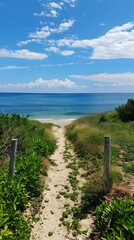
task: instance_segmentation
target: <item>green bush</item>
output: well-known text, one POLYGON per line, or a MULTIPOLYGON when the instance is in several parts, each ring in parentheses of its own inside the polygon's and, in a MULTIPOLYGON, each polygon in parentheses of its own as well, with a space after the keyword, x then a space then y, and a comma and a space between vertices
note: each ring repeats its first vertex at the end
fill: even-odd
POLYGON ((21 117, 20 115, 16 114, 9 115, 7 114, 0 114, 0 151, 1 161, 3 161, 5 155, 6 157, 9 152, 10 145, 11 139, 17 138, 18 140, 17 146, 18 145, 17 153, 21 155, 25 153, 25 150, 32 147, 35 148, 36 146, 36 152, 38 149, 38 153, 46 156, 52 153, 53 149, 55 148, 56 142, 51 132, 51 125, 49 124, 43 124, 37 121, 33 120, 29 120, 28 117, 21 117))
POLYGON ((42 160, 41 156, 48 157, 54 150, 56 146, 56 142, 54 137, 51 131, 51 126, 47 124, 42 124, 36 121, 31 121, 24 117, 14 114, 10 116, 9 115, 1 114, 0 117, 0 146, 1 160, 5 161, 4 165, 6 169, 0 169, 0 235, 0 239, 3 240, 28 240, 30 237, 30 229, 28 221, 24 220, 23 213, 27 206, 28 202, 30 202, 34 199, 38 199, 40 195, 41 191, 41 186, 40 175, 42 160), (8 172, 6 154, 9 152, 10 142, 12 138, 18 138, 18 144, 16 164, 15 172, 13 180, 8 178, 8 172))
POLYGON ((28 240, 30 235, 30 229, 28 223, 24 220, 23 213, 27 206, 28 201, 32 198, 39 197, 41 191, 40 182, 40 178, 41 158, 35 154, 35 155, 32 154, 28 156, 23 156, 17 159, 15 176, 13 180, 8 181, 8 171, 1 172, 0 181, 1 182, 0 189, 0 239, 4 240, 9 239, 15 240, 22 239, 28 240))
POLYGON ((95 217, 96 230, 98 231, 99 230, 101 234, 102 238, 99 239, 108 240, 126 240, 124 239, 130 240, 134 239, 134 200, 130 198, 131 199, 126 199, 124 200, 116 198, 117 199, 114 199, 112 203, 104 202, 99 206, 96 208, 95 217))
POLYGON ((122 105, 117 108, 116 109, 116 110, 118 114, 120 119, 124 122, 134 121, 134 100, 132 99, 128 99, 127 103, 122 105))
POLYGON ((0 180, 1 184, 0 189, 0 239, 5 240, 11 239, 14 240, 23 239, 28 240, 30 235, 30 229, 27 222, 24 220, 23 215, 23 211, 26 207, 29 198, 29 194, 26 188, 25 184, 21 183, 21 177, 19 181, 15 179, 9 182, 7 177, 7 173, 5 173, 4 176, 1 173, 0 180))

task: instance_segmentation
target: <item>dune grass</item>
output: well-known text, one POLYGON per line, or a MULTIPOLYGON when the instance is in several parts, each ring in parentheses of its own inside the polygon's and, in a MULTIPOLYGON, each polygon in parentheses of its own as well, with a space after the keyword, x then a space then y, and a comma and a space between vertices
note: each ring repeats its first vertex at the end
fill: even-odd
POLYGON ((95 157, 97 159, 101 159, 102 161, 103 155, 104 136, 107 135, 111 136, 111 156, 112 162, 118 162, 119 159, 120 161, 120 155, 122 155, 121 157, 122 161, 128 161, 133 160, 132 154, 133 156, 134 149, 133 145, 134 141, 134 130, 133 132, 134 126, 134 122, 124 123, 120 120, 119 119, 117 114, 113 111, 114 112, 107 112, 102 114, 98 114, 78 119, 67 126, 66 130, 66 134, 69 139, 73 144, 76 152, 77 152, 79 156, 85 159, 90 158, 91 155, 95 157), (125 148, 125 153, 124 151, 125 148))
POLYGON ((129 122, 125 123, 120 120, 116 111, 108 112, 80 118, 70 124, 66 128, 66 136, 72 143, 76 152, 79 157, 79 169, 85 170, 84 171, 82 176, 87 180, 82 189, 81 203, 80 210, 82 214, 90 213, 94 214, 95 224, 89 239, 103 239, 107 240, 117 239, 124 240, 127 236, 129 240, 134 234, 134 228, 132 227, 133 217, 133 210, 134 200, 131 193, 131 190, 127 187, 128 181, 123 182, 125 175, 131 184, 131 179, 134 173, 134 136, 133 132, 134 126, 134 122, 129 122), (111 192, 105 197, 103 186, 103 181, 104 149, 104 136, 108 134, 111 138, 111 192), (124 198, 126 199, 126 209, 128 220, 126 225, 126 219, 121 221, 120 217, 124 212, 124 198), (117 185, 119 191, 115 191, 117 185), (118 204, 118 208, 114 207, 118 204), (123 190, 127 188, 127 191, 123 190))
MULTIPOLYGON (((117 111, 113 111, 100 114, 93 115, 81 118, 76 120, 66 127, 66 136, 72 143, 76 152, 80 159, 79 164, 79 169, 84 169, 83 177, 85 177, 86 181, 86 185, 85 183, 82 190, 81 205, 81 210, 88 213, 96 208, 96 206, 101 206, 95 212, 95 227, 94 231, 91 235, 91 239, 119 239, 124 240, 127 235, 130 235, 130 240, 133 235, 134 238, 134 229, 132 229, 131 223, 133 220, 133 215, 131 211, 130 218, 128 221, 127 228, 125 224, 125 220, 123 220, 122 225, 118 226, 111 210, 111 214, 108 219, 108 223, 107 227, 102 226, 98 225, 106 219, 102 219, 103 214, 107 212, 108 206, 110 210, 117 201, 121 205, 120 209, 120 213, 124 215, 124 210, 122 200, 118 201, 116 194, 111 192, 107 197, 105 196, 103 188, 103 179, 104 151, 104 136, 109 135, 111 138, 111 152, 110 156, 111 160, 111 186, 113 185, 114 188, 119 187, 118 194, 120 198, 126 198, 126 202, 130 202, 130 209, 133 209, 133 198, 129 199, 132 195, 128 187, 126 196, 123 190, 126 186, 123 185, 123 178, 129 174, 128 178, 130 179, 134 173, 134 122, 123 122, 119 119, 117 111), (114 223, 114 227, 108 231, 108 225, 112 222, 114 223), (115 199, 113 203, 105 202, 105 197, 111 202, 115 199)), ((117 215, 117 221, 120 221, 120 216, 118 213, 118 209, 114 209, 117 215)))
POLYGON ((129 172, 133 172, 134 150, 134 122, 123 123, 118 117, 117 111, 110 111, 112 112, 107 112, 100 114, 93 115, 81 118, 76 120, 66 127, 66 134, 68 138, 73 144, 74 148, 80 159, 80 166, 86 170, 86 175, 90 186, 93 185, 93 177, 95 173, 97 178, 101 180, 98 181, 100 185, 98 188, 98 193, 104 189, 102 189, 103 185, 103 177, 100 179, 102 175, 103 170, 104 154, 103 155, 104 149, 104 136, 108 134, 111 138, 111 184, 122 181, 122 171, 129 172))

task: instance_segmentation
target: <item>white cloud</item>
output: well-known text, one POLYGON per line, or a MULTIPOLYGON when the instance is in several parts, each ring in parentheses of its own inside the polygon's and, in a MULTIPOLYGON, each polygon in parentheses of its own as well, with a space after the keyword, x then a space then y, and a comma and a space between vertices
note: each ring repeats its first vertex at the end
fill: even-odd
POLYGON ((17 43, 17 46, 22 47, 20 46, 27 45, 29 43, 31 43, 31 40, 24 40, 26 41, 21 41, 17 43))
POLYGON ((78 64, 78 62, 72 63, 74 62, 68 62, 70 63, 65 63, 51 64, 42 64, 41 67, 54 67, 65 66, 78 64))
POLYGON ((69 50, 63 50, 65 51, 60 51, 61 55, 66 56, 70 56, 74 54, 76 52, 69 50))
POLYGON ((98 25, 102 26, 105 26, 105 23, 101 23, 98 25))
POLYGON ((50 28, 49 26, 45 26, 43 27, 39 30, 35 32, 29 34, 29 38, 32 38, 24 41, 17 42, 17 46, 21 47, 19 46, 27 45, 29 43, 43 43, 41 42, 44 38, 45 39, 51 35, 53 33, 57 33, 55 34, 59 33, 69 30, 70 27, 72 27, 75 21, 76 20, 69 19, 69 20, 60 24, 59 25, 57 28, 50 28))
POLYGON ((39 31, 34 32, 36 33, 30 33, 29 36, 30 38, 34 38, 39 39, 46 38, 51 34, 49 30, 43 30, 43 28, 39 31))
POLYGON ((54 46, 49 47, 51 48, 44 49, 50 52, 58 53, 62 55, 63 56, 70 56, 74 54, 75 52, 72 50, 59 50, 61 49, 54 46))
POLYGON ((62 80, 57 79, 47 80, 43 80, 40 76, 40 78, 33 82, 24 83, 8 84, 2 84, 1 83, 0 88, 6 88, 10 89, 18 88, 22 89, 21 88, 25 89, 23 88, 42 88, 46 87, 51 88, 77 88, 77 85, 72 81, 68 79, 62 80))
MULTIPOLYGON (((30 43, 37 43, 45 45, 43 40, 47 38, 52 34, 62 33, 70 29, 73 25, 75 21, 74 19, 67 19, 69 20, 65 20, 57 25, 57 23, 51 22, 53 21, 47 23, 48 25, 48 26, 36 29, 36 30, 30 33, 29 32, 28 39, 26 40, 24 40, 17 43, 17 46, 22 47, 20 46, 26 45, 30 43)), ((67 5, 71 6, 71 7, 76 5, 76 1, 78 0, 64 0, 60 1, 54 0, 46 0, 44 4, 43 1, 39 1, 42 8, 42 11, 39 13, 34 13, 34 16, 46 17, 50 17, 57 18, 60 14, 63 9, 64 8, 68 7, 67 5)), ((43 23, 43 21, 44 20, 40 21, 41 27, 43 23)), ((44 24, 46 24, 45 22, 44 24)))
POLYGON ((49 12, 51 13, 45 13, 47 12, 43 11, 40 13, 34 13, 34 16, 36 16, 43 17, 41 16, 46 17, 50 17, 54 18, 58 17, 58 12, 55 10, 53 9, 49 12))
POLYGON ((134 58, 134 22, 130 22, 121 26, 117 26, 108 31, 104 36, 98 37, 99 38, 89 40, 89 39, 78 40, 72 39, 59 39, 57 42, 57 46, 59 47, 63 46, 67 46, 71 48, 91 48, 93 49, 93 53, 90 57, 90 59, 108 59, 127 58, 134 58))
POLYGON ((34 39, 30 39, 23 41, 21 41, 17 43, 17 46, 22 47, 20 46, 27 45, 29 43, 35 43, 33 42, 40 43, 41 41, 42 40, 35 38, 37 39, 32 38, 34 39))
POLYGON ((52 8, 56 8, 61 10, 62 9, 60 4, 59 4, 55 2, 51 2, 50 5, 52 8))
POLYGON ((45 16, 45 12, 43 11, 40 12, 42 13, 34 13, 34 16, 41 16, 39 17, 45 16))
POLYGON ((93 47, 93 53, 91 57, 93 59, 107 59, 126 58, 134 58, 134 31, 133 26, 134 28, 134 23, 128 23, 121 26, 118 26, 114 28, 109 31, 103 36, 97 39, 95 39, 91 40, 91 47, 93 47))
POLYGON ((72 78, 84 80, 88 80, 98 82, 118 84, 118 85, 121 84, 125 85, 134 84, 134 73, 128 72, 124 73, 115 73, 111 74, 107 73, 94 74, 90 75, 71 75, 70 77, 72 78))
POLYGON ((117 31, 117 33, 121 31, 124 31, 130 29, 134 26, 134 23, 133 22, 129 22, 120 26, 117 26, 110 30, 109 33, 116 33, 117 31))
POLYGON ((54 46, 52 46, 49 48, 44 49, 50 52, 59 53, 60 51, 60 49, 54 46))
POLYGON ((72 27, 75 21, 76 20, 69 19, 69 20, 60 24, 59 25, 57 28, 51 28, 49 29, 51 33, 59 33, 64 32, 68 30, 69 30, 70 27, 72 27))
POLYGON ((48 56, 45 54, 39 53, 30 51, 26 49, 18 50, 14 51, 12 50, 0 49, 0 57, 15 58, 19 58, 31 60, 39 60, 44 59, 48 56))
POLYGON ((51 10, 50 13, 51 13, 50 16, 53 17, 57 17, 58 13, 56 10, 51 10))
POLYGON ((59 2, 60 6, 64 6, 64 2, 60 2, 60 4, 59 2))
POLYGON ((68 39, 65 38, 57 40, 56 44, 57 44, 58 47, 64 47, 62 46, 72 47, 72 44, 76 41, 73 39, 68 39))
POLYGON ((57 40, 56 44, 57 44, 58 47, 64 47, 62 46, 66 47, 65 46, 72 48, 86 48, 91 47, 91 42, 92 40, 85 39, 81 40, 79 40, 72 38, 65 38, 57 40))
MULTIPOLYGON (((63 1, 59 2, 58 3, 54 1, 52 2, 49 1, 51 0, 46 0, 46 3, 45 4, 43 3, 40 5, 45 9, 39 13, 34 13, 34 16, 38 16, 43 17, 41 16, 50 17, 54 17, 52 18, 58 17, 59 13, 59 10, 63 10, 62 9, 65 4, 63 1)), ((73 1, 75 0, 71 0, 71 2, 73 1)))
POLYGON ((45 4, 43 3, 40 5, 45 9, 39 13, 34 13, 34 16, 45 17, 50 17, 54 18, 58 17, 59 13, 59 9, 61 11, 66 5, 67 3, 69 6, 70 7, 75 7, 77 2, 77 0, 64 0, 60 2, 58 2, 58 3, 54 1, 52 3, 50 0, 46 0, 46 3, 45 4))
POLYGON ((68 4, 72 7, 75 7, 76 5, 76 0, 63 0, 64 2, 68 4))
POLYGON ((68 20, 68 21, 60 24, 59 27, 59 31, 62 32, 67 30, 71 27, 72 27, 75 21, 76 20, 68 20))
POLYGON ((1 67, 0 70, 9 70, 22 69, 27 69, 31 67, 27 66, 12 66, 14 65, 11 66, 1 67))

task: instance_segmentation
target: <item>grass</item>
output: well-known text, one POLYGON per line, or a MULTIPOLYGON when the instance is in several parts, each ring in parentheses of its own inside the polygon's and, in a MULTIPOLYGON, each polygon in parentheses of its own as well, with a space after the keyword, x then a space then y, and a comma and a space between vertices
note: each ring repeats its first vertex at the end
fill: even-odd
MULTIPOLYGON (((134 122, 123 123, 118 117, 117 113, 114 111, 112 112, 107 112, 102 114, 98 114, 81 118, 76 120, 66 127, 66 135, 73 144, 75 150, 81 160, 79 166, 87 170, 88 174, 90 175, 97 171, 101 171, 103 164, 103 159, 104 137, 106 135, 111 135, 111 163, 114 167, 119 165, 123 167, 123 170, 127 171, 125 167, 124 162, 129 162, 128 169, 131 168, 133 173, 134 149, 133 145, 134 139, 134 122)), ((119 179, 119 175, 116 170, 116 172, 112 174, 115 176, 117 173, 119 179)), ((114 176, 113 179, 117 179, 114 176)))
MULTIPOLYGON (((97 206, 100 206, 100 212, 95 211, 95 216, 97 220, 95 234, 91 234, 91 239, 106 239, 104 240, 119 239, 124 240, 123 235, 123 231, 128 231, 131 237, 127 239, 129 239, 133 236, 134 238, 134 233, 131 225, 121 225, 121 231, 118 231, 118 225, 115 220, 116 220, 112 214, 112 206, 113 208, 115 203, 124 206, 122 202, 125 198, 126 202, 130 203, 130 210, 129 214, 131 213, 131 209, 133 209, 133 198, 127 200, 129 198, 132 196, 131 190, 122 184, 125 179, 127 180, 125 184, 132 183, 127 181, 133 179, 130 175, 134 175, 134 122, 129 122, 125 123, 120 120, 116 111, 112 111, 101 114, 98 114, 80 118, 74 121, 66 127, 66 135, 69 141, 71 142, 76 153, 79 158, 78 165, 78 169, 82 171, 82 175, 86 180, 86 184, 82 187, 81 202, 80 206, 76 210, 75 217, 83 217, 90 212, 94 213, 97 206), (104 136, 108 134, 111 138, 111 152, 110 156, 111 160, 111 186, 114 185, 109 195, 105 196, 103 188, 103 184, 104 146, 104 136), (102 225, 97 231, 98 226, 102 221, 103 212, 107 214, 108 207, 111 212, 111 216, 107 215, 108 222, 107 223, 107 228, 112 220, 115 227, 111 235, 112 228, 107 235, 102 225), (115 198, 115 202, 111 203, 105 203, 105 197, 112 202, 115 198), (118 202, 117 197, 121 198, 118 202), (99 237, 103 236, 104 238, 99 237)), ((75 168, 75 164, 69 163, 69 167, 75 168)), ((123 207, 121 207, 119 214, 123 214, 123 207)))
POLYGON ((123 169, 126 173, 130 173, 130 174, 134 175, 134 163, 132 163, 126 164, 126 163, 122 165, 123 169))

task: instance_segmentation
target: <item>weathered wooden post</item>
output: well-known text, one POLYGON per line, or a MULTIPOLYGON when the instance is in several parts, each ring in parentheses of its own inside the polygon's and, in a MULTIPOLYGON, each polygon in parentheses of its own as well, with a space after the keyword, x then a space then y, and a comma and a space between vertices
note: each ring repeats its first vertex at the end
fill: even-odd
POLYGON ((104 192, 106 193, 110 192, 111 183, 110 182, 110 139, 111 141, 110 136, 104 136, 104 192))
POLYGON ((13 179, 14 176, 15 166, 16 153, 17 147, 17 139, 12 139, 11 142, 10 156, 9 169, 9 179, 13 179))

